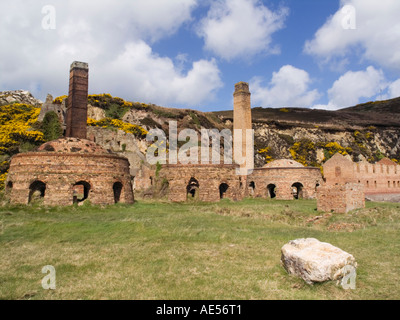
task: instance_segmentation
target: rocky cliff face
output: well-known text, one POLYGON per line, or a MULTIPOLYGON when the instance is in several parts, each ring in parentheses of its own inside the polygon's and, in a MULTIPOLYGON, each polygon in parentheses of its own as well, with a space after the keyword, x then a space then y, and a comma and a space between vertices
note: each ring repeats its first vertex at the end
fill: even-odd
POLYGON ((256 151, 256 165, 260 166, 274 159, 285 158, 292 158, 304 164, 314 166, 319 166, 336 152, 341 152, 346 155, 349 155, 353 161, 364 161, 375 162, 386 156, 392 159, 400 159, 400 128, 392 127, 345 128, 327 128, 315 126, 315 128, 305 127, 301 125, 285 128, 274 125, 262 123, 254 123, 255 133, 256 151))
MULTIPOLYGON (((376 162, 385 156, 400 161, 400 98, 385 101, 369 103, 337 111, 331 111, 304 109, 272 109, 256 108, 252 109, 253 125, 255 132, 255 161, 257 167, 276 159, 283 158, 292 158, 306 165, 319 166, 337 152, 347 155, 354 161, 363 161, 376 162)), ((229 128, 232 124, 232 110, 215 113, 229 128)))
MULTIPOLYGON (((256 167, 260 167, 273 160, 282 158, 293 159, 305 165, 312 166, 319 166, 336 152, 347 155, 355 161, 363 161, 376 162, 385 156, 400 161, 400 98, 378 102, 373 102, 337 111, 332 111, 290 108, 278 109, 252 108, 253 127, 255 131, 255 161, 256 167)), ((119 98, 114 98, 108 95, 99 95, 89 101, 88 116, 93 119, 100 120, 110 115, 110 110, 122 107, 127 109, 118 116, 124 122, 140 126, 148 130, 155 128, 162 128, 168 137, 169 121, 177 121, 179 129, 190 128, 200 132, 201 128, 221 130, 225 128, 232 129, 233 111, 212 112, 206 113, 188 109, 176 109, 138 103, 129 103, 119 98)), ((102 126, 88 129, 92 138, 103 147, 119 152, 123 152, 125 156, 132 158, 132 163, 136 166, 145 162, 145 152, 149 144, 143 139, 116 129, 103 128, 102 126)), ((29 92, 20 90, 0 92, 0 105, 18 102, 33 104, 42 104, 39 100, 35 99, 29 92)))
POLYGON ((22 103, 32 105, 41 105, 43 102, 39 100, 34 98, 32 94, 28 91, 22 90, 16 90, 12 91, 6 91, 0 92, 0 106, 15 103, 22 103))

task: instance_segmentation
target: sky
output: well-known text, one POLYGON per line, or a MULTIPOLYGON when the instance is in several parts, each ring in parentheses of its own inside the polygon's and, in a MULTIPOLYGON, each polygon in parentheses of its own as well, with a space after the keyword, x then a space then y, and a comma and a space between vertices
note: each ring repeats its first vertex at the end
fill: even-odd
POLYGON ((69 67, 73 61, 89 62, 89 94, 108 93, 126 100, 157 104, 165 107, 188 108, 204 111, 232 110, 234 85, 241 81, 249 82, 253 107, 275 108, 294 107, 335 110, 370 101, 400 97, 400 0, 152 0, 44 0, 0 0, 0 9, 3 14, 0 20, 0 91, 21 89, 28 90, 37 98, 44 101, 48 93, 56 97, 68 93, 69 67))

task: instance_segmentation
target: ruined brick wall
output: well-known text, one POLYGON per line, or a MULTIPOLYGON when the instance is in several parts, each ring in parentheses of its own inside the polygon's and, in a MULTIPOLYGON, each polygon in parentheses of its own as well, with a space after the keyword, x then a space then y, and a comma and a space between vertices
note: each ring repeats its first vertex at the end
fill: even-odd
POLYGON ((139 170, 137 170, 135 175, 134 182, 134 190, 137 191, 144 191, 154 186, 155 182, 156 174, 156 170, 151 168, 144 165, 142 165, 139 170))
POLYGON ((360 183, 365 186, 365 192, 367 195, 386 194, 400 194, 400 166, 388 159, 383 159, 376 164, 372 164, 365 162, 354 163, 340 154, 337 154, 326 162, 323 167, 324 175, 327 184, 360 183))
POLYGON ((86 139, 87 114, 88 84, 88 64, 80 62, 73 62, 70 69, 69 92, 66 116, 66 137, 72 137, 86 139))
POLYGON ((134 201, 128 160, 114 155, 100 154, 68 153, 52 152, 33 152, 15 155, 12 159, 9 173, 6 184, 13 187, 8 190, 11 203, 18 204, 28 204, 30 196, 31 188, 32 184, 38 181, 45 185, 45 191, 43 199, 44 205, 54 206, 59 205, 72 205, 74 201, 74 185, 88 185, 88 193, 87 198, 94 204, 112 204, 116 202, 129 203, 133 203, 134 201), (119 183, 121 187, 119 191, 118 187, 119 183))
POLYGON ((394 162, 381 161, 375 164, 363 163, 354 163, 354 168, 355 176, 356 180, 363 184, 365 187, 365 191, 366 195, 385 194, 400 194, 400 166, 395 164, 394 162))
POLYGON ((314 199, 316 196, 316 187, 322 183, 322 177, 321 172, 318 168, 300 167, 295 167, 291 168, 260 168, 254 169, 253 173, 247 178, 250 192, 254 197, 271 198, 271 190, 267 187, 275 186, 276 199, 285 200, 290 200, 294 199, 294 191, 296 191, 294 185, 301 187, 300 194, 300 198, 309 199, 314 199))
POLYGON ((195 194, 193 197, 201 201, 212 202, 220 201, 222 191, 222 198, 228 198, 236 201, 243 199, 246 187, 246 178, 236 175, 236 169, 239 167, 235 165, 165 165, 160 172, 160 179, 168 179, 169 187, 169 200, 175 202, 182 202, 186 201, 188 197, 192 197, 188 188, 196 189, 195 194), (225 184, 229 188, 224 189, 225 184))
POLYGON ((324 176, 326 183, 331 184, 342 183, 346 183, 348 182, 353 183, 357 182, 356 178, 354 174, 354 166, 353 162, 342 155, 337 153, 323 165, 323 170, 324 176))
POLYGON ((364 187, 362 184, 354 183, 346 183, 344 184, 336 184, 324 185, 317 188, 317 210, 325 212, 346 213, 352 210, 365 207, 365 198, 364 187))

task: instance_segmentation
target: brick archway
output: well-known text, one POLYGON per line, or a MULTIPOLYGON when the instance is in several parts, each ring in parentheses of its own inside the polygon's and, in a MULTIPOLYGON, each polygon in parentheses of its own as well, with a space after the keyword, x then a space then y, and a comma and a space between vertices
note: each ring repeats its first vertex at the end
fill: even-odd
POLYGON ((73 185, 73 203, 79 203, 84 201, 89 198, 89 193, 91 189, 91 184, 86 181, 79 181, 73 185))
POLYGON ((220 183, 219 189, 220 199, 224 199, 226 196, 226 192, 228 191, 229 187, 230 186, 226 183, 222 183, 221 185, 220 183))
POLYGON ((292 190, 292 192, 294 199, 303 199, 304 195, 304 187, 302 183, 298 182, 296 182, 291 186, 292 190))
POLYGON ((274 199, 275 197, 276 199, 277 194, 276 193, 277 189, 275 184, 270 184, 267 186, 267 190, 268 198, 274 199))
POLYGON ((40 198, 44 198, 45 197, 46 187, 46 183, 42 182, 44 181, 36 180, 30 184, 29 190, 29 194, 28 203, 30 203, 36 199, 36 197, 40 198))
POLYGON ((199 192, 199 188, 200 186, 198 181, 193 177, 189 180, 186 190, 187 188, 187 196, 193 198, 197 197, 199 192))
POLYGON ((118 181, 113 184, 113 189, 114 201, 115 203, 119 203, 120 202, 123 189, 123 184, 120 182, 118 181))

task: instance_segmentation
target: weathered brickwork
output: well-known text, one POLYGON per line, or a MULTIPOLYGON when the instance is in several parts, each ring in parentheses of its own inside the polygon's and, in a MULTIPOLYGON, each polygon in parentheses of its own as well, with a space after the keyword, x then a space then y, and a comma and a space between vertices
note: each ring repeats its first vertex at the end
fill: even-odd
POLYGON ((66 137, 74 137, 84 139, 86 139, 88 91, 88 64, 80 62, 73 62, 70 69, 69 92, 66 116, 66 124, 67 128, 66 133, 66 137))
POLYGON ((254 197, 269 198, 274 198, 282 200, 303 199, 316 199, 316 189, 322 182, 322 176, 319 168, 299 167, 270 167, 268 168, 257 168, 248 178, 249 193, 254 197))
POLYGON ((160 172, 160 178, 168 180, 169 186, 169 200, 175 202, 183 202, 190 198, 192 198, 207 202, 215 202, 226 197, 233 200, 243 200, 246 188, 246 178, 236 174, 236 170, 239 167, 235 165, 165 165, 160 172))
POLYGON ((376 164, 372 164, 364 162, 355 163, 341 154, 337 153, 324 164, 323 168, 325 181, 324 186, 318 188, 318 209, 324 211, 332 211, 344 213, 357 208, 365 208, 365 198, 370 197, 373 199, 388 199, 393 196, 400 195, 400 166, 388 159, 383 159, 376 164))
POLYGON ((246 197, 274 198, 284 200, 303 199, 312 199, 316 198, 316 189, 322 181, 321 171, 317 168, 296 167, 292 168, 262 168, 256 169, 248 176, 242 176, 237 174, 238 165, 165 165, 160 172, 160 178, 168 180, 169 186, 169 201, 182 202, 194 197, 201 201, 214 202, 224 198, 228 198, 234 200, 241 200, 246 197))
MULTIPOLYGON (((112 204, 117 202, 130 203, 134 201, 129 170, 129 163, 127 159, 106 152, 88 153, 78 151, 72 152, 51 152, 42 151, 19 154, 13 157, 11 162, 10 171, 7 181, 9 195, 11 203, 18 204, 28 204, 32 199, 33 194, 44 188, 42 195, 44 205, 54 206, 59 205, 63 206, 81 202, 88 199, 94 204, 112 204), (84 194, 75 198, 73 192, 83 188, 84 194)), ((91 141, 81 140, 77 143, 76 139, 68 138, 68 140, 75 140, 74 146, 81 144, 84 148, 91 141)), ((52 142, 53 147, 56 142, 52 142)))
POLYGON ((330 185, 328 184, 317 188, 317 210, 319 211, 341 213, 348 213, 348 212, 356 209, 365 207, 365 198, 364 187, 362 184, 354 183, 346 183, 342 184, 336 184, 330 185))
POLYGON ((324 164, 324 176, 328 184, 343 183, 360 183, 364 186, 366 195, 393 194, 400 194, 400 166, 386 158, 374 164, 363 162, 355 163, 338 153, 324 164))

